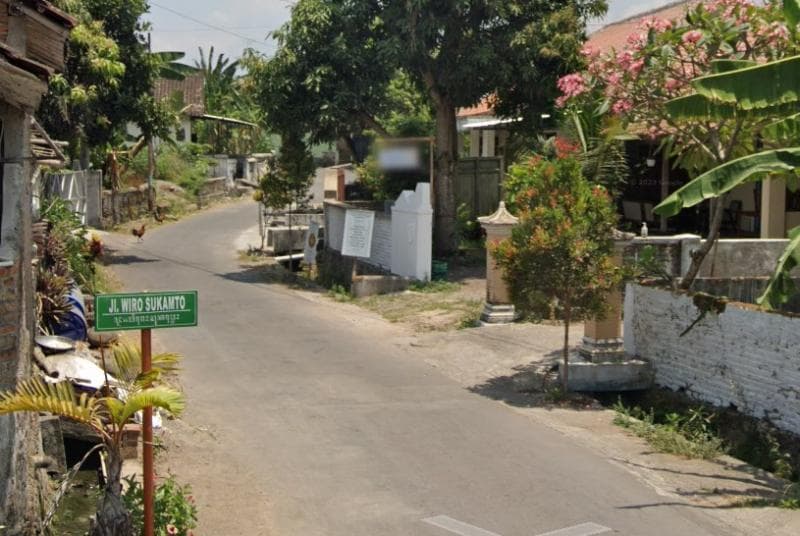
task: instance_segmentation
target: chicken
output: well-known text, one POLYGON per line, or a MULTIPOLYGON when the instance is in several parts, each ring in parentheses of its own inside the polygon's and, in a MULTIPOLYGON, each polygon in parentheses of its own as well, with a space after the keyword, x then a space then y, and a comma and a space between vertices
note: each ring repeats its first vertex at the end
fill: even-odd
POLYGON ((142 224, 142 226, 138 229, 134 228, 131 230, 131 234, 137 237, 138 241, 138 242, 142 242, 146 231, 146 224, 142 224))

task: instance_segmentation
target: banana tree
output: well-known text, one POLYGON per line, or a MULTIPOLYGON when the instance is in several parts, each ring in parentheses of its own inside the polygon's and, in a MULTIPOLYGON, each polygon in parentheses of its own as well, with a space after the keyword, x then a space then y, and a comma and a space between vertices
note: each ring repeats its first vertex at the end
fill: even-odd
MULTIPOLYGON (((739 185, 777 175, 786 177, 790 187, 796 188, 798 184, 797 170, 800 166, 800 146, 784 147, 796 142, 800 124, 800 56, 758 65, 749 65, 693 80, 694 94, 671 101, 670 113, 683 117, 702 116, 711 120, 721 117, 736 117, 740 121, 765 121, 758 131, 766 150, 730 161, 702 174, 672 194, 655 209, 656 213, 668 216, 677 214, 681 209, 693 206, 705 200, 723 196, 739 185)), ((769 286, 757 302, 772 309, 786 303, 795 289, 789 274, 800 259, 800 227, 790 231, 790 244, 780 260, 769 286)), ((705 248, 710 249, 714 241, 707 241, 705 248)), ((696 273, 687 275, 693 279, 696 273)))
POLYGON ((69 381, 51 384, 38 377, 20 383, 14 391, 0 393, 0 415, 19 412, 50 413, 86 426, 101 438, 106 455, 107 482, 90 532, 91 536, 130 536, 132 532, 131 516, 121 499, 122 445, 124 426, 137 413, 147 407, 159 408, 173 415, 179 415, 185 407, 185 399, 181 393, 167 386, 155 384, 165 371, 174 369, 178 357, 174 354, 162 354, 154 357, 154 372, 143 375, 137 372, 139 349, 129 344, 122 344, 112 353, 111 360, 119 381, 116 396, 112 395, 109 382, 102 391, 104 396, 91 396, 85 392, 78 395, 69 381))

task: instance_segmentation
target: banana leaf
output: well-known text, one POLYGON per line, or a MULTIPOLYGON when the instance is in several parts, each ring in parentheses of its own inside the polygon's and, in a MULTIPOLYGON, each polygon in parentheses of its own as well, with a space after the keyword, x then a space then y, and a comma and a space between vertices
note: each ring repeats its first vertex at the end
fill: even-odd
POLYGON ((786 104, 800 102, 800 55, 789 58, 728 72, 701 77, 694 80, 692 84, 697 93, 715 102, 734 104, 741 110, 771 109, 786 104))
POLYGON ((739 113, 735 104, 731 104, 712 101, 699 94, 691 94, 672 99, 666 102, 666 110, 669 116, 675 119, 728 119, 738 117, 739 113))
POLYGON ((800 1, 796 0, 784 0, 784 4, 783 11, 787 24, 791 29, 795 29, 800 21, 800 1))
POLYGON ((720 59, 711 61, 711 72, 716 74, 734 71, 740 69, 748 67, 756 66, 757 62, 749 60, 720 59))
POLYGON ((766 151, 736 159, 721 165, 699 176, 672 194, 659 204, 654 210, 657 214, 668 217, 676 215, 684 208, 694 206, 707 199, 718 197, 747 182, 759 179, 768 174, 792 172, 800 166, 800 147, 789 148, 766 151))
POLYGON ((800 227, 796 227, 790 231, 789 235, 790 241, 786 249, 780 258, 777 264, 776 270, 770 281, 768 286, 762 296, 758 298, 757 303, 762 306, 769 309, 777 309, 788 301, 796 291, 796 287, 790 275, 791 271, 800 264, 800 227))

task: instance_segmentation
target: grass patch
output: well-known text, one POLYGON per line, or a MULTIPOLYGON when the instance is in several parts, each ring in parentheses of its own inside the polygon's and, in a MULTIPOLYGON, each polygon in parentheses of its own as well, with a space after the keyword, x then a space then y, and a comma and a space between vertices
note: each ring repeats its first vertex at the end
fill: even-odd
POLYGON ((787 486, 784 490, 782 496, 769 499, 763 498, 748 500, 741 503, 740 506, 751 507, 775 507, 785 509, 800 510, 800 483, 795 482, 787 486))
POLYGON ((444 331, 462 328, 472 327, 479 316, 483 305, 482 301, 466 298, 457 292, 459 285, 455 283, 437 282, 427 286, 421 291, 411 290, 403 293, 368 297, 357 301, 358 304, 381 315, 390 322, 410 324, 416 329, 422 331, 444 331))
POLYGON ((446 293, 458 291, 460 287, 458 283, 440 280, 441 281, 415 281, 410 285, 409 290, 413 292, 426 293, 446 293))
POLYGON ((96 294, 103 294, 119 292, 123 289, 122 283, 110 267, 100 263, 95 263, 95 269, 93 285, 93 289, 96 294))
POLYGON ((354 298, 347 288, 341 285, 336 284, 332 288, 328 290, 327 295, 334 300, 338 302, 350 302, 354 300, 354 298))
POLYGON ((675 413, 666 414, 663 422, 657 422, 654 410, 645 411, 638 407, 629 408, 619 401, 613 406, 616 413, 614 423, 629 430, 637 436, 644 439, 659 452, 674 454, 689 458, 710 459, 716 458, 726 452, 724 441, 712 432, 710 425, 715 416, 701 408, 690 409, 687 414, 675 413))

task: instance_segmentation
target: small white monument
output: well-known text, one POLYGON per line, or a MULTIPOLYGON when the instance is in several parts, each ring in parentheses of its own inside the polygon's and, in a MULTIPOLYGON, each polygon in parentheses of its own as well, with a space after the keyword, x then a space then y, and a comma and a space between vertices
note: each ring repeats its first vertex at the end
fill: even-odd
POLYGON ((402 192, 392 207, 392 244, 391 267, 392 273, 401 276, 414 278, 423 281, 429 281, 431 277, 432 251, 432 239, 433 209, 431 205, 430 183, 417 183, 415 191, 406 190, 402 192))

